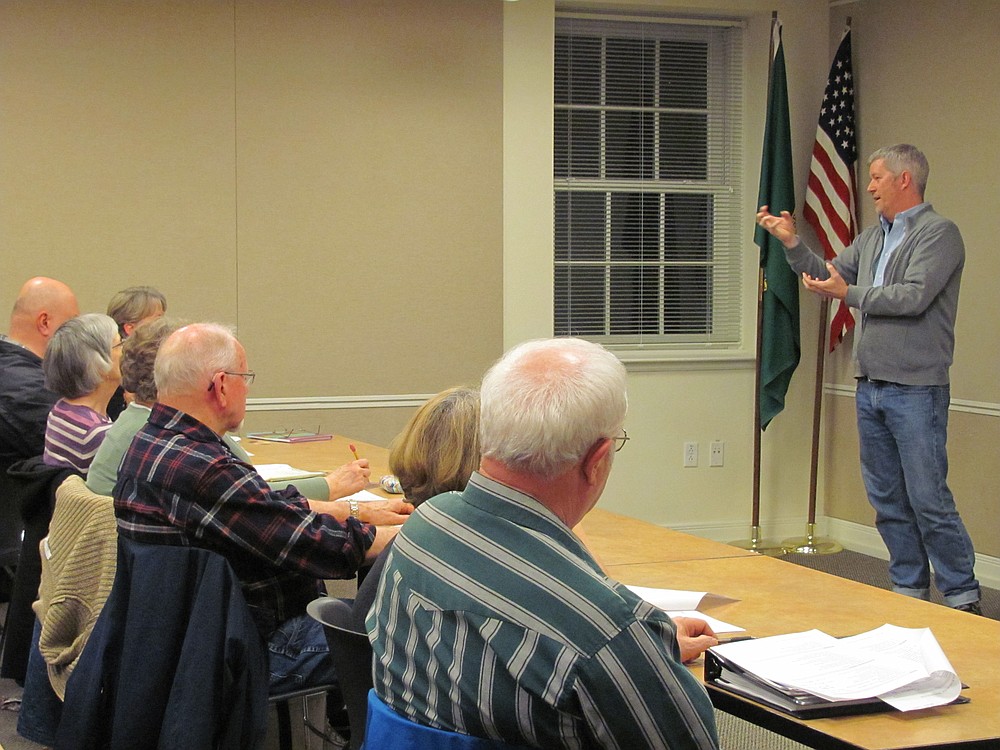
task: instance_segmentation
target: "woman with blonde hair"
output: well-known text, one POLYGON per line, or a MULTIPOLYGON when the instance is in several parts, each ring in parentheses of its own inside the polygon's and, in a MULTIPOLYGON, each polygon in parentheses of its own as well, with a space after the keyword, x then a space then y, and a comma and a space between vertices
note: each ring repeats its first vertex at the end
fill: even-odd
MULTIPOLYGON (((480 409, 478 389, 460 386, 447 389, 429 399, 414 415, 390 445, 389 468, 399 481, 406 500, 415 506, 439 494, 464 489, 472 472, 478 468, 480 457, 478 428, 480 409)), ((364 621, 375 597, 381 572, 391 546, 387 546, 372 565, 360 586, 353 605, 354 625, 359 631, 366 631, 364 621)))
POLYGON ((448 491, 464 489, 469 477, 479 464, 479 391, 468 387, 452 387, 432 397, 417 411, 390 446, 389 466, 391 471, 399 480, 406 499, 415 506, 436 495, 448 491))

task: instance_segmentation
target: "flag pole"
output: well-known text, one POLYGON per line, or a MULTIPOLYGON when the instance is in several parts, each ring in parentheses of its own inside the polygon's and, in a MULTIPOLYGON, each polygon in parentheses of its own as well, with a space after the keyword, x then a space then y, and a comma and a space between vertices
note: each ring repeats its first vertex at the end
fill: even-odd
POLYGON ((753 424, 753 472, 751 526, 751 538, 729 542, 731 545, 770 556, 779 556, 786 553, 787 549, 773 541, 765 541, 760 538, 760 473, 761 455, 760 400, 762 335, 763 313, 764 269, 760 268, 758 272, 757 316, 757 328, 755 358, 754 407, 753 424))
POLYGON ((817 356, 814 392, 808 511, 805 537, 795 537, 783 540, 781 544, 793 552, 803 554, 829 554, 842 551, 843 547, 835 541, 815 536, 816 503, 818 476, 818 464, 825 355, 829 300, 823 299, 820 305, 819 333, 817 343, 817 356))
MULTIPOLYGON (((808 512, 805 536, 786 539, 781 542, 793 552, 803 554, 832 554, 843 550, 843 546, 831 539, 815 536, 816 501, 818 478, 818 464, 823 384, 827 337, 827 326, 831 301, 823 298, 820 305, 819 332, 817 346, 816 376, 814 394, 808 512)), ((852 191, 852 197, 856 213, 857 191, 852 191)), ((847 17, 846 25, 849 32, 851 25, 851 17, 847 17)))
MULTIPOLYGON (((760 486, 761 430, 760 398, 761 378, 761 362, 763 338, 763 297, 766 281, 762 264, 758 269, 755 364, 753 434, 753 475, 751 525, 751 534, 749 539, 733 541, 731 545, 769 556, 780 556, 788 553, 786 547, 774 541, 760 539, 760 486)), ((777 11, 772 11, 768 76, 768 85, 767 100, 771 101, 772 69, 774 62, 774 25, 777 21, 777 11)))

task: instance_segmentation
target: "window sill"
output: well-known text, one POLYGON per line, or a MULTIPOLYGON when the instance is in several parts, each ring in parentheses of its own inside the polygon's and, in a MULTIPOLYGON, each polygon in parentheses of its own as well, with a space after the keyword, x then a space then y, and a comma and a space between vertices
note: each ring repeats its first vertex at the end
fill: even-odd
POLYGON ((754 368, 755 360, 753 353, 739 349, 717 350, 706 349, 702 350, 687 348, 673 350, 667 349, 656 349, 652 350, 607 346, 625 364, 627 369, 633 372, 711 370, 745 370, 754 368))

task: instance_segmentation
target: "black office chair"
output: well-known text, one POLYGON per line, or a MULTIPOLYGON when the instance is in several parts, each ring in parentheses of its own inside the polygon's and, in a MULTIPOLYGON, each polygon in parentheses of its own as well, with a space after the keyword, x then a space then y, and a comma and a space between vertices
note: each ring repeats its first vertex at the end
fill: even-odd
POLYGON ((0 583, 0 591, 6 597, 0 601, 8 600, 11 592, 21 547, 23 531, 23 521, 18 507, 4 496, 0 494, 0 574, 4 578, 0 583))
MULTIPOLYGON (((0 493, 0 602, 9 602, 12 595, 18 560, 22 543, 23 523, 19 509, 0 493)), ((5 643, 6 621, 0 633, 0 654, 2 654, 5 643)))
POLYGON ((312 748, 311 737, 315 736, 320 741, 319 748, 324 748, 329 744, 335 747, 345 747, 346 743, 335 731, 327 732, 314 724, 310 716, 309 703, 311 698, 324 694, 327 700, 340 695, 336 683, 308 687, 269 696, 269 704, 276 707, 278 722, 278 742, 279 750, 293 750, 293 742, 290 701, 301 700, 300 708, 302 713, 302 727, 305 750, 312 748))
POLYGON ((359 750, 363 745, 368 707, 368 691, 373 687, 372 666, 372 650, 367 634, 352 629, 352 600, 325 597, 312 601, 306 609, 311 617, 323 624, 331 655, 339 680, 342 694, 346 704, 350 729, 350 749, 359 750))
POLYGON ((0 482, 1 501, 18 509, 23 525, 23 533, 0 645, 0 677, 9 678, 20 684, 24 682, 35 616, 31 605, 37 597, 41 573, 40 541, 47 535, 55 499, 55 491, 66 477, 75 472, 63 467, 45 466, 41 455, 15 463, 0 482))

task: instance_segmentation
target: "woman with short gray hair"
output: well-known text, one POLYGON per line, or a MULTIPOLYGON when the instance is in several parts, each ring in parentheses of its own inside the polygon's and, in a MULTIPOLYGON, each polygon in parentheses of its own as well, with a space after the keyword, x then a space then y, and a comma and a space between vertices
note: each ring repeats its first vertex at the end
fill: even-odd
POLYGON ((47 465, 71 467, 85 476, 111 422, 107 415, 107 402, 120 384, 120 336, 115 321, 108 316, 94 313, 78 316, 61 325, 49 342, 42 364, 46 387, 61 397, 51 410, 47 422, 43 460, 47 465))

